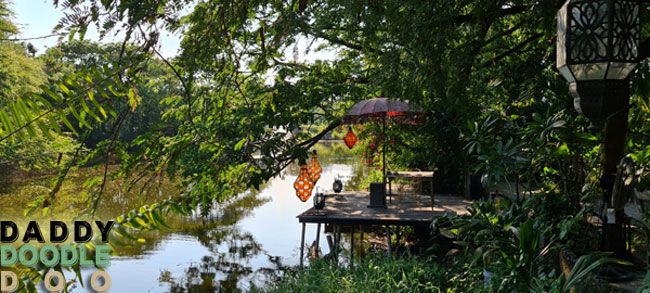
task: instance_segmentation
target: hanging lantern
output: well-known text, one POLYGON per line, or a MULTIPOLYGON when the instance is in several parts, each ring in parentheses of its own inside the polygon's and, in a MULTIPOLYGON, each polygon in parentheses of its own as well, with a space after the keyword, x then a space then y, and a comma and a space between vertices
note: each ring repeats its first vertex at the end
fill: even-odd
POLYGON ((300 173, 298 177, 294 183, 294 188, 298 197, 302 202, 306 202, 310 197, 315 184, 311 180, 309 174, 307 165, 303 162, 300 166, 300 173))
POLYGON ((318 161, 318 157, 315 149, 312 154, 312 158, 310 164, 308 168, 309 175, 311 180, 314 184, 320 179, 322 171, 322 167, 320 165, 318 161))
POLYGON ((358 140, 356 136, 353 132, 351 127, 349 127, 349 129, 345 137, 344 136, 344 141, 346 145, 349 149, 352 149, 358 140))

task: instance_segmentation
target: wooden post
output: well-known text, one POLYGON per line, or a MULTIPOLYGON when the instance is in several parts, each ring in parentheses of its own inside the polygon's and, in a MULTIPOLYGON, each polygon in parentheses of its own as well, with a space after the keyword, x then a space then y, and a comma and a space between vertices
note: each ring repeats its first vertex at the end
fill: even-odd
POLYGON ((304 222, 303 221, 302 226, 301 242, 300 255, 300 267, 302 268, 304 265, 303 261, 304 257, 304 251, 305 237, 306 223, 304 222))
POLYGON ((351 234, 351 238, 350 259, 350 263, 351 267, 353 265, 354 255, 354 225, 351 226, 351 231, 350 236, 351 234))
POLYGON ((434 178, 432 174, 432 177, 430 179, 430 193, 431 197, 432 211, 436 210, 434 208, 435 203, 434 196, 434 178))
POLYGON ((338 225, 336 227, 336 244, 337 250, 340 250, 341 242, 341 234, 342 236, 341 227, 342 226, 338 225))
POLYGON ((390 255, 392 251, 391 244, 391 234, 388 226, 386 227, 386 231, 387 249, 387 254, 390 255))
POLYGON ((318 252, 320 246, 319 242, 320 240, 321 224, 322 223, 318 223, 317 225, 316 240, 316 251, 318 252))
POLYGON ((327 235, 326 238, 330 252, 333 252, 335 248, 334 241, 333 242, 333 237, 331 235, 327 235))
POLYGON ((389 203, 392 203, 392 178, 388 178, 388 187, 389 193, 388 191, 389 197, 389 203))
POLYGON ((612 193, 618 165, 621 160, 624 156, 626 135, 628 130, 628 116, 629 92, 620 103, 616 112, 609 117, 606 123, 603 145, 603 172, 600 182, 603 189, 603 197, 606 208, 617 208, 614 212, 614 219, 609 218, 605 224, 605 251, 613 251, 613 256, 620 258, 626 256, 626 243, 623 234, 623 223, 625 219, 625 212, 617 207, 612 206, 612 193))
POLYGON ((360 225, 360 247, 362 255, 364 255, 364 230, 363 225, 360 225))

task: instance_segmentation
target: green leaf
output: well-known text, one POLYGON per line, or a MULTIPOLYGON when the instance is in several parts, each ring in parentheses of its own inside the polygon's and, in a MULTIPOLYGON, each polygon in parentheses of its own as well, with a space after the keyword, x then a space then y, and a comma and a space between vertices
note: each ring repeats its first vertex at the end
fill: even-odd
POLYGON ((555 155, 560 156, 567 156, 571 153, 570 152, 568 145, 565 143, 564 143, 554 151, 555 155))
POLYGON ((87 94, 88 98, 91 102, 104 118, 104 119, 108 118, 108 115, 106 111, 103 106, 98 103, 98 102, 94 97, 94 93, 91 91, 90 90, 87 94))
POLYGON ((128 101, 132 112, 136 112, 135 111, 140 103, 141 99, 136 93, 134 88, 130 88, 128 92, 128 101))
POLYGON ((246 142, 247 142, 247 138, 244 138, 240 140, 235 144, 234 149, 236 151, 240 151, 243 147, 246 142))
POLYGON ((62 111, 59 115, 60 120, 65 124, 68 129, 76 135, 78 135, 78 133, 76 129, 67 118, 65 113, 63 112, 62 111))

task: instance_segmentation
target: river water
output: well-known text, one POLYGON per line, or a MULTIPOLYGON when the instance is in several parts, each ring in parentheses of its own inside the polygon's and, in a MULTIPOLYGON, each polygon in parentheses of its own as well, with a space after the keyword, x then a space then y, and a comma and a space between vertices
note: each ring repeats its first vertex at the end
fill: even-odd
MULTIPOLYGON (((267 282, 272 282, 285 266, 296 266, 299 261, 301 227, 296 216, 312 206, 312 200, 302 203, 296 196, 292 185, 296 177, 296 168, 291 168, 285 176, 272 179, 255 197, 263 202, 258 206, 249 207, 234 223, 199 230, 201 235, 190 233, 173 233, 163 239, 153 248, 136 257, 114 258, 108 271, 113 280, 113 292, 168 292, 190 287, 194 288, 230 290, 237 289, 249 289, 251 285, 262 286, 267 282)), ((337 176, 348 177, 354 175, 353 160, 346 158, 338 162, 332 158, 322 158, 323 173, 317 185, 320 189, 329 189, 337 176)), ((315 227, 308 224, 307 231, 309 244, 315 237, 315 227)), ((324 236, 320 236, 321 246, 326 245, 324 236)))
MULTIPOLYGON (((255 286, 260 287, 275 281, 287 267, 296 266, 299 262, 301 227, 296 216, 312 206, 312 199, 302 203, 295 194, 293 184, 298 172, 297 166, 290 166, 282 176, 272 179, 261 187, 259 191, 249 191, 219 208, 215 211, 210 219, 173 217, 170 225, 175 229, 153 233, 147 236, 147 243, 140 247, 118 248, 120 254, 111 258, 111 265, 107 270, 112 280, 111 292, 167 292, 208 291, 246 291, 255 286)), ((339 176, 345 182, 359 180, 364 170, 360 162, 339 146, 321 146, 324 151, 319 157, 324 172, 316 186, 322 190, 331 190, 333 181, 339 176)), ((135 205, 130 197, 126 199, 118 197, 103 202, 103 206, 119 210, 121 202, 128 206, 135 205)), ((13 207, 24 206, 23 202, 12 203, 13 198, 3 194, 0 210, 11 213, 13 207)), ((306 242, 311 243, 315 238, 315 225, 307 225, 306 242)), ((321 234, 321 246, 327 254, 326 238, 321 234)), ((90 292, 85 288, 77 287, 72 292, 90 292)), ((85 270, 82 275, 89 275, 92 271, 85 270)), ((26 197, 24 190, 19 196, 26 197)), ((18 211, 13 212, 15 218, 18 211)))

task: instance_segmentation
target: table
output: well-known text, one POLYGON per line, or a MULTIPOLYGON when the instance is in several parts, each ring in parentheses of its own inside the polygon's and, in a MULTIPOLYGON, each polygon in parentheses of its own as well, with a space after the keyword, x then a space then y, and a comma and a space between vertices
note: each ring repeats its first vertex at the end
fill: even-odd
POLYGON ((389 172, 386 176, 386 180, 388 184, 388 188, 389 202, 392 202, 392 180, 400 178, 413 179, 428 179, 430 183, 430 192, 432 207, 434 203, 433 178, 435 171, 400 171, 396 172, 389 172))

